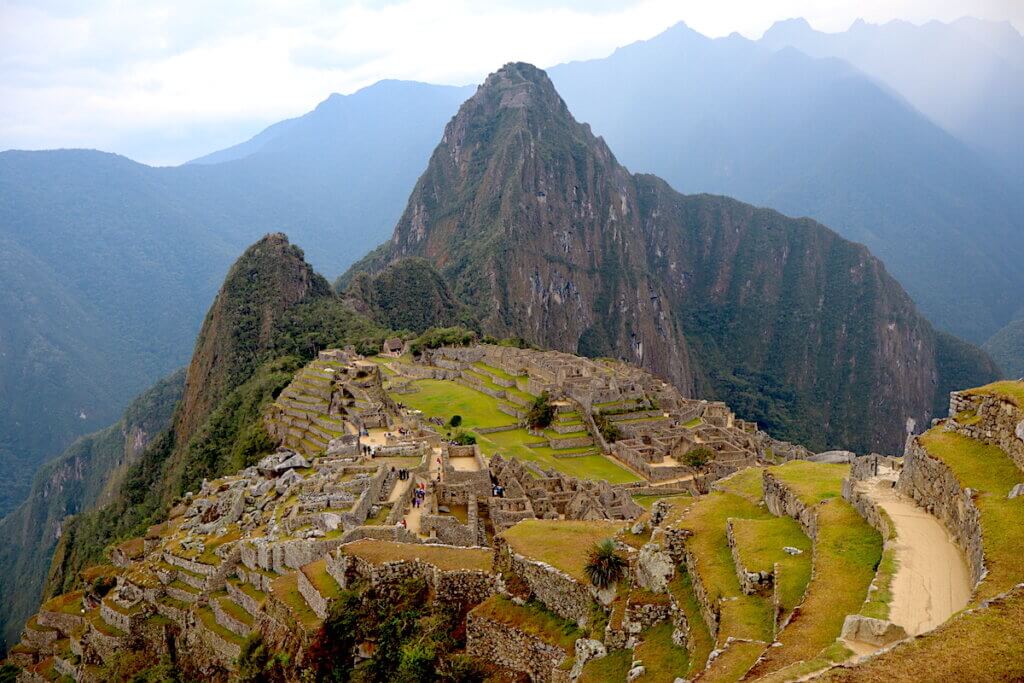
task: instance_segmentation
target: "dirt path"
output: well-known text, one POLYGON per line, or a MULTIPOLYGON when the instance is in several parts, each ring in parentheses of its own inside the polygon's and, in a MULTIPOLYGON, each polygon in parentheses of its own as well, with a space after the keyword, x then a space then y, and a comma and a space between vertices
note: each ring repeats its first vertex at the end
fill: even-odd
POLYGON ((908 634, 915 635, 934 629, 967 604, 971 593, 970 573, 964 556, 941 523, 910 499, 896 492, 891 485, 891 479, 880 478, 864 482, 864 491, 891 516, 896 528, 896 558, 898 565, 892 586, 893 596, 890 606, 890 620, 904 627, 908 634))

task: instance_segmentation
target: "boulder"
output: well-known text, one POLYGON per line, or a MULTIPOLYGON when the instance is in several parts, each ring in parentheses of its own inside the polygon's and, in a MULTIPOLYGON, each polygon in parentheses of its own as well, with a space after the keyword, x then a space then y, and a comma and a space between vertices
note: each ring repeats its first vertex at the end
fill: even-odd
POLYGON ((665 592, 669 582, 675 574, 675 565, 668 553, 659 545, 655 543, 647 543, 641 549, 637 557, 634 582, 644 589, 657 593, 665 592))
POLYGON ((862 642, 880 646, 884 646, 909 637, 904 628, 891 622, 860 615, 847 615, 841 633, 843 639, 862 642))
POLYGON ((798 555, 802 554, 802 550, 794 547, 788 546, 783 547, 783 551, 791 555, 798 555))
POLYGON ((1018 497, 1024 495, 1024 483, 1018 483, 1011 489, 1008 495, 1008 499, 1013 499, 1018 497))
POLYGON ((809 458, 809 461, 819 463, 841 464, 852 462, 855 456, 853 452, 842 450, 834 450, 820 453, 809 458))
POLYGON ((638 678, 642 676, 646 673, 646 669, 642 665, 630 669, 628 673, 627 679, 630 683, 638 678))
POLYGON ((606 647, 601 641, 592 639, 582 638, 576 640, 575 645, 575 656, 574 663, 569 675, 569 680, 574 681, 578 679, 582 673, 584 667, 588 661, 605 657, 607 653, 606 647))

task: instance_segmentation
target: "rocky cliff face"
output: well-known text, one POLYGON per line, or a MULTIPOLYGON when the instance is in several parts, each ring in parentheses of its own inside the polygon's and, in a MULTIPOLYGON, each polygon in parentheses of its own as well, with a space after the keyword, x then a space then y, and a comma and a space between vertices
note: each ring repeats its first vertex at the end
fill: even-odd
POLYGON ((903 442, 908 417, 919 422, 929 419, 939 378, 935 332, 879 261, 866 250, 808 219, 793 219, 719 196, 682 196, 656 177, 631 175, 586 125, 575 121, 543 72, 527 64, 510 64, 490 76, 448 125, 389 242, 355 267, 375 271, 409 255, 427 258, 448 280, 456 296, 471 306, 488 334, 523 337, 543 346, 590 355, 614 356, 636 363, 672 380, 684 393, 720 398, 780 436, 821 447, 829 445, 895 451, 903 442))

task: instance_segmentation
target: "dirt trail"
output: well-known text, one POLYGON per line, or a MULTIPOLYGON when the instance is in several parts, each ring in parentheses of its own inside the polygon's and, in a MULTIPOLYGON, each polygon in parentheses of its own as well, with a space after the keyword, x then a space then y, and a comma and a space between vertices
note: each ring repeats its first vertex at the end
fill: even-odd
POLYGON ((890 606, 890 620, 903 627, 912 636, 934 629, 967 604, 971 593, 971 582, 969 569, 963 554, 940 522, 913 501, 891 487, 892 479, 879 478, 862 483, 864 490, 892 519, 896 528, 896 558, 898 565, 892 587, 893 596, 890 606))

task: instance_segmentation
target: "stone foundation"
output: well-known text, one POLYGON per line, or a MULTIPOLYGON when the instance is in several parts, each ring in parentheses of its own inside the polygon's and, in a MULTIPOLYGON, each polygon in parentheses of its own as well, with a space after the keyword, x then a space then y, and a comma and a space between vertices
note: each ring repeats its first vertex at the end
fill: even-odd
POLYGON ((565 651, 521 630, 471 612, 467 617, 467 640, 466 650, 468 654, 491 662, 503 668, 528 675, 532 681, 541 682, 554 681, 555 671, 568 656, 565 651))

